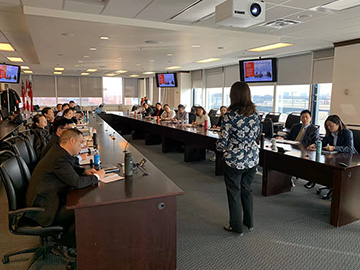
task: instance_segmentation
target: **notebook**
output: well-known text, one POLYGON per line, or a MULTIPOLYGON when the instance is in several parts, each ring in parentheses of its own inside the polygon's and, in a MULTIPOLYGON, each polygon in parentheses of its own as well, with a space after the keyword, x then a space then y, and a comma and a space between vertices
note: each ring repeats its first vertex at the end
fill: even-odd
POLYGON ((110 183, 116 181, 125 179, 124 178, 124 177, 119 175, 115 173, 108 173, 110 174, 106 174, 105 177, 100 179, 101 182, 106 183, 110 183))

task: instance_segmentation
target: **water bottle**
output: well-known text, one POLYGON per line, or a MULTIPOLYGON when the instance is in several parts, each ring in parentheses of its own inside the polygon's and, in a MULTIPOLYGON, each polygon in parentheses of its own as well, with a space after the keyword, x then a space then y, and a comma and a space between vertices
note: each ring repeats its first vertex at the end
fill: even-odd
POLYGON ((133 167, 132 154, 129 152, 125 152, 124 160, 125 170, 125 176, 132 176, 133 174, 133 167))
POLYGON ((271 148, 272 150, 276 150, 277 149, 276 144, 276 140, 277 139, 273 138, 271 140, 271 148))
POLYGON ((316 142, 316 154, 321 154, 322 146, 322 142, 323 141, 319 140, 317 141, 316 142))
POLYGON ((98 150, 99 149, 95 149, 94 158, 94 166, 97 170, 100 166, 100 154, 98 150))
POLYGON ((93 139, 93 144, 94 148, 97 148, 98 143, 97 140, 97 135, 96 130, 93 129, 93 137, 92 135, 93 139))
POLYGON ((205 130, 209 129, 208 128, 208 121, 206 119, 204 125, 205 130))

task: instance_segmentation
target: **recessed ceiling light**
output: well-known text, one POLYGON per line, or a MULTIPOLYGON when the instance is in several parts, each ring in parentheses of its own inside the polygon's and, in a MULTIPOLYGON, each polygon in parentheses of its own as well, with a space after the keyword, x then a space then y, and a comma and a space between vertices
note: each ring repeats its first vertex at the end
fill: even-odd
POLYGON ((62 71, 65 69, 61 67, 55 67, 54 70, 57 71, 62 71))
POLYGON ((32 74, 34 72, 30 70, 24 70, 23 72, 25 73, 32 74))
POLYGON ((61 75, 63 73, 61 72, 55 72, 57 71, 53 72, 53 74, 57 75, 61 75))
POLYGON ((169 54, 171 53, 167 54, 167 56, 173 56, 173 54, 169 54))
POLYGON ((82 75, 89 75, 91 73, 84 72, 82 73, 80 74, 82 75))
POLYGON ((86 55, 84 56, 82 57, 84 58, 88 58, 90 57, 86 55))
POLYGON ((155 73, 156 72, 152 72, 148 71, 150 72, 144 72, 141 74, 147 75, 151 75, 155 73))
POLYGON ((79 67, 79 65, 75 65, 75 67, 79 67))
POLYGON ((136 64, 136 66, 140 66, 140 64, 136 64))
POLYGON ((83 61, 81 60, 77 61, 80 63, 83 63, 83 61))
POLYGON ((7 57, 8 60, 12 62, 24 62, 22 58, 18 57, 7 57))
POLYGON ((271 50, 285 47, 294 45, 290 43, 277 43, 269 45, 256 48, 254 48, 247 51, 255 52, 259 52, 271 50))
POLYGON ((119 56, 118 60, 122 60, 121 56, 120 58, 119 56))
POLYGON ((29 66, 21 66, 21 69, 30 69, 29 66))
POLYGON ((139 75, 133 74, 128 77, 139 77, 139 75))
POLYGON ((193 45, 190 47, 195 48, 200 48, 200 45, 193 45))
POLYGON ((305 19, 310 18, 313 16, 310 14, 303 14, 298 16, 297 15, 297 19, 305 19))
POLYGON ((99 38, 102 40, 109 40, 109 37, 107 36, 100 36, 99 38))
POLYGON ((117 70, 119 71, 116 71, 114 72, 119 74, 122 73, 126 73, 129 71, 123 70, 117 70))
POLYGON ((85 71, 90 72, 96 72, 98 70, 96 69, 88 69, 85 71))
POLYGON ((8 43, 0 43, 0 51, 15 51, 13 47, 8 43))
POLYGON ((106 76, 116 76, 118 74, 112 73, 108 73, 110 74, 106 74, 106 76))
POLYGON ((208 63, 221 60, 221 58, 207 58, 209 59, 198 60, 200 61, 195 61, 195 63, 208 63))
POLYGON ((92 47, 91 46, 90 51, 96 51, 98 49, 94 47, 92 47))
POLYGON ((172 66, 170 67, 164 68, 168 70, 178 69, 182 68, 182 66, 172 66))
POLYGON ((156 61, 152 59, 148 61, 153 62, 156 61))

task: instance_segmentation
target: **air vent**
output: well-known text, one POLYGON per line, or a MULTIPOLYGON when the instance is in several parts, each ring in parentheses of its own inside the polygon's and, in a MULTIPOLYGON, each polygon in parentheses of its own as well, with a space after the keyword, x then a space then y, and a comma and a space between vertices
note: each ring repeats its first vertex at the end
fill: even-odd
POLYGON ((69 1, 76 2, 80 2, 90 4, 104 5, 110 0, 67 0, 69 1))
POLYGON ((267 22, 261 25, 262 26, 278 29, 282 29, 299 24, 300 22, 292 20, 280 19, 278 19, 273 21, 267 22))

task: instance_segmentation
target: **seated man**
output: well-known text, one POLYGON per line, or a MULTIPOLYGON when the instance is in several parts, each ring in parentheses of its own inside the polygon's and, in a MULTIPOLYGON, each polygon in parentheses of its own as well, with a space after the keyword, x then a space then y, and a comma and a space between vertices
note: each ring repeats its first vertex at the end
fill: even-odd
MULTIPOLYGON (((75 221, 74 212, 66 209, 66 201, 68 189, 73 188, 79 189, 97 184, 100 178, 104 177, 105 173, 103 170, 96 171, 95 169, 86 170, 75 165, 76 159, 74 156, 78 155, 81 149, 81 145, 83 138, 82 133, 76 129, 68 129, 61 134, 59 144, 55 144, 48 152, 45 157, 37 165, 31 177, 26 196, 26 205, 29 207, 40 207, 46 210, 42 212, 36 212, 25 215, 44 227, 58 225, 63 227, 64 231, 58 243, 66 247, 75 248, 75 221)), ((58 245, 54 247, 60 253, 65 250, 58 245)), ((66 256, 70 254, 61 254, 66 256)))
POLYGON ((154 112, 150 105, 146 102, 144 102, 143 105, 143 110, 142 112, 143 116, 151 116, 154 112))
POLYGON ((187 112, 185 110, 185 106, 181 104, 178 105, 178 110, 174 118, 174 120, 175 122, 184 120, 185 122, 187 119, 187 112))
POLYGON ((69 128, 74 126, 74 124, 71 120, 64 118, 60 118, 60 119, 55 121, 50 131, 50 134, 52 134, 48 142, 44 148, 42 150, 40 159, 43 158, 53 145, 59 142, 60 135, 61 135, 63 131, 69 128))

